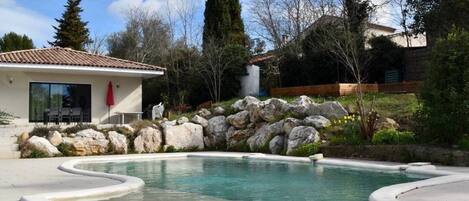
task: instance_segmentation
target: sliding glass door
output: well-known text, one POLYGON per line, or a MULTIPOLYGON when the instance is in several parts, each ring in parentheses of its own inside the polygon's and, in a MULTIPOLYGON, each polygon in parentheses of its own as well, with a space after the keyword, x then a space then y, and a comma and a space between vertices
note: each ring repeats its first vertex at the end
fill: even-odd
POLYGON ((30 83, 30 97, 29 120, 31 122, 91 122, 91 85, 77 84, 44 83, 33 82, 35 83, 30 83))

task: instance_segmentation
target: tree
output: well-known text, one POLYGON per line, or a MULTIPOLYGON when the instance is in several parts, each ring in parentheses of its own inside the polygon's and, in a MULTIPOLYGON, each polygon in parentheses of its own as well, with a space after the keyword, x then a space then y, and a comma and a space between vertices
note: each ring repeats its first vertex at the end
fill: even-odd
POLYGON ((248 50, 246 48, 239 45, 220 45, 214 41, 213 41, 206 44, 201 61, 196 70, 197 72, 203 80, 213 101, 218 102, 225 98, 229 98, 237 94, 240 89, 240 84, 238 78, 244 74, 240 71, 240 67, 244 67, 249 56, 248 50))
POLYGON ((454 29, 447 37, 438 41, 434 47, 429 68, 421 92, 422 107, 418 113, 418 118, 420 126, 420 136, 431 142, 452 145, 462 138, 464 135, 469 133, 469 57, 469 32, 458 29, 454 29))
POLYGON ((165 55, 167 55, 168 50, 172 43, 170 29, 169 25, 164 22, 158 15, 147 10, 141 9, 131 9, 127 14, 126 28, 123 31, 111 34, 107 40, 109 56, 145 63, 159 65, 163 63, 165 55))
POLYGON ((35 49, 32 39, 25 35, 22 36, 12 32, 9 33, 5 34, 4 35, 0 40, 0 52, 6 52, 20 50, 31 49, 35 49))
POLYGON ((372 38, 367 42, 370 44, 371 48, 368 52, 370 57, 370 61, 365 70, 365 72, 367 75, 367 81, 373 83, 377 82, 380 83, 384 83, 385 81, 384 77, 387 70, 398 70, 402 74, 403 69, 405 64, 404 58, 405 50, 386 36, 379 36, 372 38))
POLYGON ((54 26, 52 27, 55 29, 56 33, 54 37, 55 41, 53 42, 49 42, 50 45, 55 46, 71 48, 77 50, 85 50, 85 44, 91 42, 89 38, 89 32, 86 26, 88 22, 83 22, 81 18, 80 14, 83 10, 79 5, 82 0, 68 0, 65 6, 66 10, 62 15, 62 19, 54 19, 59 23, 58 27, 54 26))
POLYGON ((469 30, 469 23, 467 19, 469 18, 469 1, 465 0, 408 0, 409 6, 409 12, 414 13, 414 20, 410 27, 415 34, 426 33, 429 45, 433 45, 437 40, 437 39, 446 37, 447 35, 453 27, 463 28, 464 29, 469 30))
POLYGON ((84 49, 88 52, 93 54, 104 55, 106 51, 106 41, 107 37, 105 36, 100 36, 96 34, 94 34, 93 39, 89 42, 85 44, 84 49))
POLYGON ((246 36, 244 30, 244 24, 241 17, 241 6, 238 0, 207 0, 205 10, 204 17, 203 45, 204 49, 208 44, 210 44, 214 41, 218 44, 226 44, 246 46, 246 36))

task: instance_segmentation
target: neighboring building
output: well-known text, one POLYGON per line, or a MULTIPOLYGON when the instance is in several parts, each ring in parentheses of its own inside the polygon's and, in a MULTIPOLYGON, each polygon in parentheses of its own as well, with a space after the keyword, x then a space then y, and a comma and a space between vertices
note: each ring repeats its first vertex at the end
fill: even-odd
MULTIPOLYGON (((118 113, 132 113, 139 114, 142 110, 142 79, 163 75, 165 70, 161 67, 78 51, 65 48, 54 47, 48 48, 9 52, 0 54, 0 108, 16 116, 12 124, 17 125, 28 125, 32 123, 43 123, 58 111, 67 113, 73 109, 76 115, 72 122, 81 121, 97 124, 108 123, 118 123, 118 113), (106 98, 109 82, 113 83, 114 101, 115 105, 110 110, 109 115, 106 103, 106 98), (107 119, 110 114, 111 120, 107 119)), ((70 119, 60 118, 65 122, 70 119)))
POLYGON ((242 97, 247 96, 259 96, 260 90, 260 67, 255 65, 248 65, 247 67, 246 65, 247 75, 242 77, 241 78, 241 90, 239 95, 242 97))

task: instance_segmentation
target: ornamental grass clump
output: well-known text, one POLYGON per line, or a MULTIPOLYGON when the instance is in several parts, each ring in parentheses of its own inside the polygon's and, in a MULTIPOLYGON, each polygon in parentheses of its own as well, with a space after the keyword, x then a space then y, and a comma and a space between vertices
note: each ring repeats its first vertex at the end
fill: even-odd
POLYGON ((415 134, 412 132, 407 132, 409 131, 403 132, 393 129, 385 129, 379 131, 374 134, 372 141, 373 144, 390 145, 396 145, 411 144, 415 143, 415 134))

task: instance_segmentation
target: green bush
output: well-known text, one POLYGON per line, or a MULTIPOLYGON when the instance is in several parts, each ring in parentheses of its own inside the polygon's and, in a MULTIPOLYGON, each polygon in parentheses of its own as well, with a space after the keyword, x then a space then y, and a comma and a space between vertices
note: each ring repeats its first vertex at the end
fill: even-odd
POLYGON ((469 137, 467 136, 465 136, 459 140, 458 143, 458 148, 461 149, 465 150, 469 150, 469 137))
POLYGON ((81 124, 81 123, 74 126, 70 127, 64 129, 63 132, 67 134, 74 134, 78 132, 83 130, 92 129, 97 131, 98 130, 96 125, 90 124, 81 124))
POLYGON ((419 125, 419 137, 429 142, 450 145, 454 144, 465 134, 469 134, 469 51, 469 32, 461 30, 455 29, 445 38, 438 41, 433 51, 431 58, 431 62, 427 70, 427 74, 421 92, 421 96, 422 106, 419 111, 417 117, 419 125))
POLYGON ((331 137, 330 141, 332 145, 357 145, 364 144, 364 141, 361 134, 360 133, 360 128, 358 120, 354 119, 354 120, 346 122, 345 124, 341 123, 343 129, 342 133, 331 137))
POLYGON ((48 157, 47 154, 44 153, 39 151, 33 150, 35 151, 32 151, 28 158, 44 158, 48 157))
POLYGON ((319 152, 319 150, 320 144, 318 143, 308 143, 310 144, 306 144, 302 145, 298 148, 289 154, 292 156, 305 157, 307 157, 313 155, 319 152))
POLYGON ((413 132, 401 132, 394 129, 385 129, 379 131, 374 134, 372 141, 373 144, 384 144, 393 145, 406 144, 410 144, 415 143, 415 136, 413 132))
POLYGON ((54 131, 61 131, 61 128, 58 126, 49 127, 45 126, 36 126, 29 134, 31 135, 29 136, 46 137, 47 137, 49 133, 49 132, 54 131))
POLYGON ((57 146, 57 148, 63 155, 64 156, 73 156, 72 152, 72 148, 71 145, 66 145, 68 144, 61 143, 61 144, 57 146))

